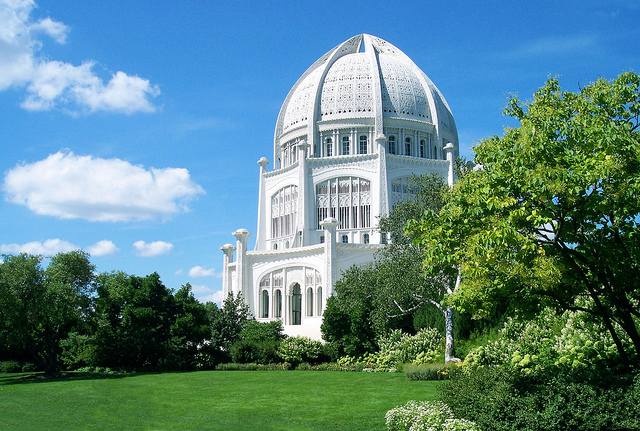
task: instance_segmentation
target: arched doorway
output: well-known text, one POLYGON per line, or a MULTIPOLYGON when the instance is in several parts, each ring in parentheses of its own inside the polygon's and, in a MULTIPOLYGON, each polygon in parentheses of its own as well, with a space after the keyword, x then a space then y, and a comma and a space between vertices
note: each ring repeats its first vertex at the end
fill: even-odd
POLYGON ((302 299, 302 295, 300 285, 296 282, 291 289, 291 308, 290 306, 291 314, 291 325, 301 325, 301 317, 302 299))

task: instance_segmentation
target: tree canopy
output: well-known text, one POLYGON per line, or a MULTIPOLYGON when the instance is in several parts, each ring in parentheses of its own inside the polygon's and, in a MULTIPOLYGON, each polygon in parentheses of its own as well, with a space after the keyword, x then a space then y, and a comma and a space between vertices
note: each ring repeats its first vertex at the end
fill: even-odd
POLYGON ((561 90, 557 79, 551 79, 535 93, 532 102, 524 103, 514 97, 509 103, 504 113, 520 121, 520 126, 506 130, 504 136, 488 138, 475 147, 477 169, 462 178, 446 196, 446 203, 441 211, 431 211, 410 228, 425 252, 425 268, 433 273, 446 272, 458 267, 462 269, 463 279, 459 290, 450 297, 459 308, 481 315, 488 313, 499 298, 509 297, 524 311, 545 303, 562 309, 585 310, 607 327, 627 365, 637 364, 637 354, 640 350, 639 322, 640 314, 640 134, 638 129, 640 110, 639 75, 629 72, 612 81, 601 79, 575 93, 561 90))

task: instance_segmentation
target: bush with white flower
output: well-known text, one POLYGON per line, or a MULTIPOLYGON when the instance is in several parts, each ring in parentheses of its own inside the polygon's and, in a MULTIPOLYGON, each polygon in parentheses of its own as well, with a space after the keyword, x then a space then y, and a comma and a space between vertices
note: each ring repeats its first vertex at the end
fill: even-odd
POLYGON ((387 431, 480 431, 480 428, 473 422, 463 419, 456 419, 451 410, 447 405, 439 401, 429 402, 409 401, 406 405, 394 408, 385 414, 387 431))

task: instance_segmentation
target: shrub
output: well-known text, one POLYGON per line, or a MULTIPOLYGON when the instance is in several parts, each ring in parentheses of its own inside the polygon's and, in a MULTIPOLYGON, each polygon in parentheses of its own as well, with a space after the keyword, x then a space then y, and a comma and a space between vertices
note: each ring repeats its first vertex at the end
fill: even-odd
POLYGON ((506 365, 518 370, 524 374, 544 373, 546 369, 582 369, 597 370, 606 367, 616 367, 621 361, 611 336, 602 326, 591 321, 588 313, 572 311, 557 313, 551 310, 544 310, 531 320, 519 321, 512 318, 508 319, 499 333, 499 338, 488 342, 472 351, 466 357, 463 364, 465 368, 472 369, 481 366, 501 366, 506 365))
POLYGON ((384 368, 392 368, 402 363, 411 363, 422 364, 434 362, 439 359, 443 359, 443 354, 441 350, 442 337, 436 328, 427 328, 420 331, 415 335, 405 334, 398 330, 393 330, 388 337, 379 340, 380 351, 377 354, 377 366, 384 368))
POLYGON ((578 430, 582 431, 631 430, 640 429, 640 377, 611 375, 605 372, 593 372, 582 370, 569 373, 560 369, 550 370, 544 374, 524 374, 511 367, 481 367, 474 370, 452 372, 451 379, 440 386, 439 399, 448 405, 454 414, 476 422, 482 429, 501 431, 522 430, 533 431, 537 430, 552 431, 578 430))
POLYGON ((293 369, 292 368, 291 364, 287 363, 258 364, 255 363, 222 363, 217 365, 215 369, 219 371, 280 371, 293 369))
POLYGON ((22 368, 21 364, 17 361, 10 360, 8 361, 4 361, 0 362, 0 373, 14 373, 21 372, 22 368))
POLYGON ((405 364, 402 370, 409 380, 445 380, 449 379, 450 374, 454 372, 458 366, 455 364, 425 364, 421 365, 411 364, 405 364))
POLYGON ((385 414, 387 430, 392 431, 419 431, 423 430, 436 431, 446 431, 450 430, 463 431, 480 431, 480 428, 473 422, 463 419, 455 419, 451 410, 446 404, 437 401, 433 402, 424 402, 410 401, 406 404, 395 408, 389 411, 385 414))
POLYGON ((283 340, 280 344, 277 350, 277 355, 285 361, 296 365, 302 362, 307 362, 311 364, 315 364, 323 362, 324 356, 322 343, 306 337, 290 337, 283 340))

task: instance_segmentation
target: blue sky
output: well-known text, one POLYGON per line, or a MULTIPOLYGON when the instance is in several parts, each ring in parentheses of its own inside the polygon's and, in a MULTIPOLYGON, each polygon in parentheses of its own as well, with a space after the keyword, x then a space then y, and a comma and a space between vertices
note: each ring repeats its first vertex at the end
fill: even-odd
POLYGON ((600 77, 612 79, 625 70, 640 71, 640 0, 578 1, 486 1, 336 2, 188 1, 0 0, 0 194, 0 253, 26 252, 47 255, 79 248, 89 251, 99 272, 118 270, 141 276, 157 271, 166 286, 175 289, 189 281, 199 299, 220 302, 222 254, 219 247, 236 239, 230 234, 241 226, 255 233, 260 156, 273 159, 273 133, 280 105, 299 76, 321 55, 357 33, 368 33, 383 38, 403 51, 427 74, 447 99, 457 123, 462 155, 473 158, 472 146, 483 138, 502 134, 503 127, 516 124, 501 114, 510 94, 526 100, 551 76, 558 77, 563 89, 575 91, 600 77))

